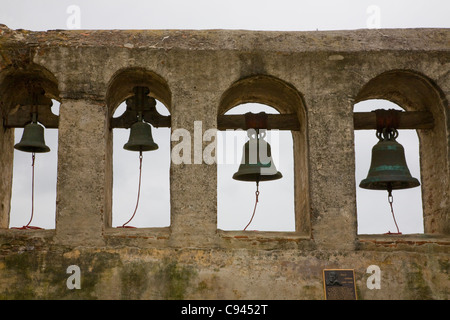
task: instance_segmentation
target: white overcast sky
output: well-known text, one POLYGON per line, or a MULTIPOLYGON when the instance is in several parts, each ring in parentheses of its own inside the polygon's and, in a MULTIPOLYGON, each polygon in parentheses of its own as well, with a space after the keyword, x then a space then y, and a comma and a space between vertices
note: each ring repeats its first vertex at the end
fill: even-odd
MULTIPOLYGON (((409 1, 405 0, 304 1, 284 0, 229 0, 225 1, 205 0, 124 1, 28 0, 0 0, 0 22, 12 29, 25 29, 37 31, 60 29, 229 29, 291 31, 338 30, 349 30, 371 28, 448 28, 450 24, 450 0, 409 1)), ((170 221, 168 170, 170 130, 165 129, 153 129, 153 137, 160 147, 157 154, 144 153, 143 186, 139 208, 132 226, 167 226, 170 221), (158 185, 153 183, 158 175, 158 185)), ((291 230, 293 222, 293 191, 290 137, 281 134, 270 142, 277 152, 276 165, 284 177, 279 181, 260 185, 260 201, 254 221, 248 230, 291 230)), ((254 186, 233 180, 229 177, 237 170, 238 164, 232 165, 219 165, 218 226, 223 229, 243 229, 249 220, 254 206, 254 186)), ((113 226, 122 225, 131 215, 135 206, 138 175, 138 159, 136 154, 121 149, 128 138, 128 130, 115 133, 114 147, 114 195, 113 226)), ((56 158, 57 142, 55 130, 46 130, 46 142, 53 150, 48 154, 38 154, 36 158, 36 186, 34 219, 31 225, 54 229, 56 181, 56 158)), ((359 233, 373 233, 396 232, 384 193, 362 190, 357 187, 359 233)), ((10 226, 22 226, 28 222, 30 214, 30 155, 15 151, 14 175, 10 226)), ((423 232, 420 193, 420 187, 393 195, 397 221, 401 232, 407 233, 423 232)), ((372 131, 356 132, 357 159, 356 178, 357 183, 366 176, 369 165, 371 148, 377 142, 372 131)), ((405 131, 400 133, 399 141, 412 156, 406 155, 412 175, 419 179, 416 132, 405 131)), ((355 107, 355 111, 369 111, 379 108, 393 108, 388 102, 372 101, 361 103, 355 107)), ((259 111, 263 107, 253 104, 251 111, 259 111)), ((16 135, 16 142, 21 139, 20 129, 16 135)), ((235 146, 239 154, 242 147, 235 146)))
POLYGON ((303 31, 308 30, 334 30, 367 28, 372 22, 375 7, 380 10, 379 28, 449 27, 450 2, 446 0, 423 0, 419 1, 397 0, 349 0, 345 1, 315 0, 229 0, 225 1, 209 0, 173 0, 155 1, 129 0, 125 1, 111 0, 86 0, 82 1, 70 0, 1 0, 0 21, 10 27, 34 30, 66 29, 68 21, 68 8, 73 5, 80 7, 81 29, 230 29, 303 31))

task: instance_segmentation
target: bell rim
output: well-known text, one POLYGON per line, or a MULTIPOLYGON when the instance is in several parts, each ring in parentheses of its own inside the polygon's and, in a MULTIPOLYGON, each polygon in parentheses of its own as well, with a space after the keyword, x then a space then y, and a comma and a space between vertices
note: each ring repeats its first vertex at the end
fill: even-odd
POLYGON ((398 180, 392 179, 387 180, 377 179, 364 179, 360 182, 359 187, 364 189, 373 190, 387 190, 389 189, 394 190, 409 189, 417 187, 421 185, 418 179, 412 177, 408 179, 396 179, 398 180))
POLYGON ((123 147, 123 149, 130 151, 143 151, 141 152, 149 151, 153 151, 159 149, 159 147, 157 144, 153 145, 146 145, 132 144, 126 143, 123 147))
POLYGON ((243 174, 238 172, 234 173, 232 177, 234 180, 248 182, 255 182, 272 181, 281 179, 283 177, 282 173, 278 171, 274 174, 267 174, 265 175, 253 173, 243 173, 243 174), (260 177, 257 180, 256 177, 260 177))
POLYGON ((51 149, 47 146, 35 146, 37 147, 31 146, 29 145, 25 147, 20 145, 20 143, 16 144, 13 148, 19 151, 25 152, 36 153, 46 153, 51 151, 51 149))

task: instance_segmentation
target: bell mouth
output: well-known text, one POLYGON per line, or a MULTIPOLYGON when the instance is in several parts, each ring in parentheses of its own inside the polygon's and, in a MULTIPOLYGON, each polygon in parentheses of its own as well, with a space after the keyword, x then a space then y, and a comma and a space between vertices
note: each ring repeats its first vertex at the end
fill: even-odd
POLYGON ((246 172, 242 170, 240 170, 234 174, 232 178, 235 180, 242 181, 252 182, 271 181, 280 179, 283 177, 281 173, 277 171, 277 172, 269 174, 258 173, 252 172, 246 172))
POLYGON ((137 143, 133 142, 135 143, 127 143, 122 147, 126 150, 131 151, 151 151, 159 149, 157 144, 147 144, 143 143, 141 144, 137 143))
POLYGON ((24 146, 19 144, 17 144, 13 147, 17 150, 25 152, 36 153, 45 153, 50 152, 50 148, 46 146, 36 146, 28 145, 24 146))
POLYGON ((390 179, 373 178, 369 178, 362 180, 359 186, 364 189, 379 190, 394 190, 414 188, 415 187, 420 186, 420 182, 415 178, 404 179, 404 177, 399 177, 396 181, 395 176, 391 176, 390 179))

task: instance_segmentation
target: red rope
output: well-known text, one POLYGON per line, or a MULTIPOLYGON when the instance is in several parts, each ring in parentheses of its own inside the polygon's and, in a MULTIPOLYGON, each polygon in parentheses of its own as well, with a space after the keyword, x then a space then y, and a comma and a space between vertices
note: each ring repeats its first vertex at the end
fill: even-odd
POLYGON ((390 231, 387 233, 385 234, 402 234, 399 230, 395 217, 393 207, 393 200, 392 191, 390 188, 388 191, 388 201, 390 205, 391 211, 393 218, 395 224, 397 229, 397 233, 391 233, 390 231))
POLYGON ((251 218, 247 225, 244 229, 244 232, 247 228, 251 223, 253 219, 255 214, 258 201, 259 193, 258 187, 259 183, 257 181, 256 186, 257 188, 255 193, 256 199, 253 213, 251 218))
POLYGON ((141 185, 142 167, 142 160, 143 158, 142 151, 140 151, 139 158, 140 162, 139 171, 139 177, 138 190, 137 201, 135 209, 133 214, 131 218, 125 223, 120 227, 124 228, 136 228, 131 226, 126 226, 134 217, 137 211, 139 202, 141 185))
POLYGON ((32 188, 31 207, 31 217, 27 225, 17 228, 18 227, 11 228, 14 229, 43 229, 39 227, 29 226, 33 218, 34 212, 34 179, 35 173, 34 175, 35 163, 35 154, 33 151, 32 156, 32 188))

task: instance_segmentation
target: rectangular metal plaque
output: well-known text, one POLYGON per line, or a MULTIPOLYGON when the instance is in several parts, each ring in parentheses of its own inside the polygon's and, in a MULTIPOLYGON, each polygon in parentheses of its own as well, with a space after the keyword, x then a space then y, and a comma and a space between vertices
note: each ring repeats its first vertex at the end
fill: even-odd
POLYGON ((356 300, 356 289, 354 277, 354 269, 323 269, 323 278, 325 298, 327 300, 356 300))

